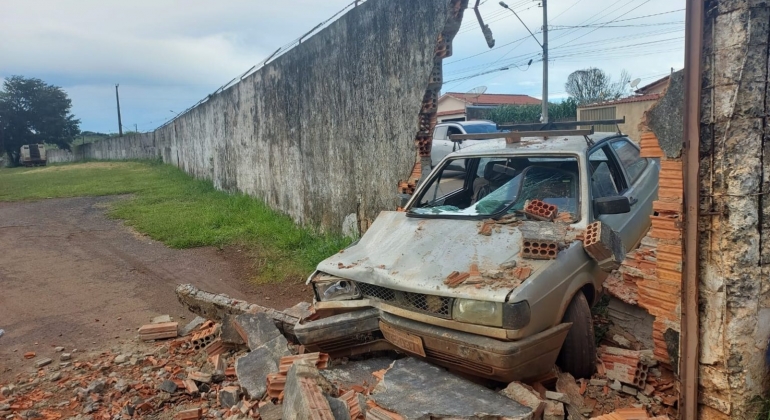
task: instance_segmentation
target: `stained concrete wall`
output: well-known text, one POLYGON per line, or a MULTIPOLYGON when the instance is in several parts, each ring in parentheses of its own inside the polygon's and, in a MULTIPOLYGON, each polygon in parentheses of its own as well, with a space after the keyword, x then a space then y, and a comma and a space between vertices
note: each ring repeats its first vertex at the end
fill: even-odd
POLYGON ((765 393, 767 377, 765 358, 770 336, 770 196, 770 145, 766 123, 768 114, 768 39, 770 35, 770 6, 765 2, 707 1, 704 34, 700 164, 701 216, 699 220, 700 256, 700 417, 705 419, 754 418, 759 407, 752 399, 765 393))
POLYGON ((351 10, 329 26, 259 70, 153 133, 102 141, 75 148, 75 155, 92 159, 131 159, 161 156, 163 161, 177 166, 193 176, 211 180, 217 188, 230 191, 241 191, 265 200, 268 205, 289 215, 299 223, 317 226, 330 231, 341 231, 345 217, 352 214, 360 220, 373 220, 381 210, 397 208, 396 189, 399 181, 409 177, 416 158, 415 136, 418 130, 418 117, 434 64, 437 41, 449 25, 458 26, 468 0, 369 0, 351 10))
POLYGON ((62 150, 54 149, 52 150, 46 150, 46 157, 48 163, 66 163, 78 161, 72 151, 66 150, 62 150))

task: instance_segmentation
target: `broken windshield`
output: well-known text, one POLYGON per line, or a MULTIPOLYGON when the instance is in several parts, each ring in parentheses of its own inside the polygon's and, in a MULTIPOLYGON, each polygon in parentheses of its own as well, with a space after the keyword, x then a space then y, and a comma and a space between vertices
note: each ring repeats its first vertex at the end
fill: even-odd
POLYGON ((576 157, 537 156, 519 157, 465 158, 463 166, 449 160, 421 192, 409 210, 411 216, 444 217, 465 217, 480 218, 502 215, 522 210, 527 201, 537 199, 557 206, 560 213, 569 213, 568 219, 576 220, 579 198, 578 166, 576 157), (455 170, 458 166, 466 169, 461 171, 455 170))

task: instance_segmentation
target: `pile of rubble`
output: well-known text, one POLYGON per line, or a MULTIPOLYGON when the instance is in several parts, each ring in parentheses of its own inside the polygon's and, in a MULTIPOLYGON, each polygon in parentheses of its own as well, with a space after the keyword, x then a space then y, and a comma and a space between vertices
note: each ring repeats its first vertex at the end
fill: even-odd
MULTIPOLYGON (((389 352, 354 361, 345 358, 332 360, 324 353, 307 353, 303 346, 290 342, 292 335, 284 321, 313 315, 307 303, 280 313, 207 293, 207 299, 189 307, 197 313, 208 313, 211 320, 199 317, 177 332, 177 326, 165 315, 140 328, 137 343, 132 349, 94 354, 60 350, 58 360, 36 357, 34 353, 24 355, 35 366, 31 374, 18 376, 13 384, 0 384, 0 419, 49 419, 116 420, 142 418, 167 419, 317 419, 324 420, 453 418, 548 419, 668 419, 676 400, 666 393, 675 385, 672 377, 657 367, 649 352, 604 346, 600 349, 597 375, 590 380, 577 380, 555 369, 549 376, 526 383, 514 382, 505 387, 492 384, 481 385, 419 360, 389 352)), ((190 301, 204 293, 188 288, 180 299, 190 301)))

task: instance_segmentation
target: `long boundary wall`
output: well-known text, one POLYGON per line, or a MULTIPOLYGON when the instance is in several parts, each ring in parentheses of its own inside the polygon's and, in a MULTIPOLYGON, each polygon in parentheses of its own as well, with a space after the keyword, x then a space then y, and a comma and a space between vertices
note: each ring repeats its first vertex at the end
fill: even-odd
POLYGON ((209 179, 222 190, 243 192, 261 198, 270 206, 289 215, 298 223, 316 226, 329 231, 342 231, 344 220, 354 220, 352 233, 367 226, 382 210, 396 208, 398 182, 408 179, 418 158, 415 136, 422 129, 419 118, 428 86, 436 81, 437 46, 442 47, 441 58, 451 55, 446 50, 460 24, 467 0, 370 0, 354 8, 318 33, 257 71, 166 125, 151 133, 102 141, 75 147, 72 156, 62 153, 52 154, 50 161, 90 159, 120 160, 162 157, 163 161, 177 166, 195 177, 209 179))

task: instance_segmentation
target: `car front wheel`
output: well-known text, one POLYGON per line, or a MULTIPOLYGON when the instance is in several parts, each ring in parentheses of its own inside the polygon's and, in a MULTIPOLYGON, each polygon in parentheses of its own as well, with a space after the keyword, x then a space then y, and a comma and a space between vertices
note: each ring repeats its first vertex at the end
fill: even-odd
POLYGON ((557 364, 562 370, 571 374, 576 378, 590 378, 594 372, 596 361, 596 349, 591 310, 586 298, 582 292, 578 292, 568 306, 563 318, 563 323, 571 322, 572 326, 565 340, 557 360, 557 364))

